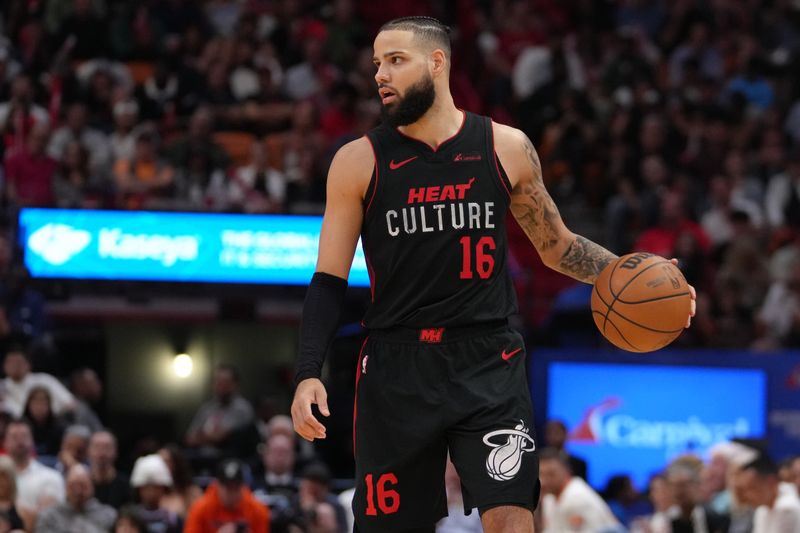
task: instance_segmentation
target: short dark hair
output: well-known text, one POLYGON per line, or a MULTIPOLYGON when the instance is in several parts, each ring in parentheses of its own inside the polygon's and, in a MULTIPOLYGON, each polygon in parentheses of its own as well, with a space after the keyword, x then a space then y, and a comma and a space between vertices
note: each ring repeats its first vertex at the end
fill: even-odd
POLYGON ((228 372, 231 376, 234 382, 238 384, 240 381, 240 375, 238 369, 234 365, 226 363, 217 364, 215 370, 218 372, 228 372))
POLYGON ((778 475, 778 468, 774 461, 773 461, 768 457, 763 454, 747 464, 741 469, 744 471, 752 470, 760 477, 770 477, 778 475))
POLYGON ((443 50, 449 59, 451 55, 450 28, 442 23, 436 18, 424 16, 409 16, 394 19, 384 24, 380 27, 379 32, 392 30, 409 31, 413 33, 417 38, 443 50))

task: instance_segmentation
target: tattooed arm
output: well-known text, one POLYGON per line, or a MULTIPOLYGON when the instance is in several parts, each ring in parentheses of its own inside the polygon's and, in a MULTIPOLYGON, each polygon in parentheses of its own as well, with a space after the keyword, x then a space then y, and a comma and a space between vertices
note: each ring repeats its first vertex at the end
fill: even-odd
POLYGON ((537 250, 545 264, 556 270, 586 283, 593 283, 600 271, 618 256, 593 242, 570 231, 563 222, 555 204, 545 188, 539 158, 530 140, 519 130, 494 123, 495 148, 512 184, 511 210, 517 221, 537 250))

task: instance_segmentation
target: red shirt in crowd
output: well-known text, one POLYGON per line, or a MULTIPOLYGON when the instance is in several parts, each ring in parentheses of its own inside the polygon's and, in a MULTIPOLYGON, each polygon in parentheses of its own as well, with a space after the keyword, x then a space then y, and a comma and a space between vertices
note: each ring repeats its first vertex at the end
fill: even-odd
POLYGON ((267 507, 256 499, 248 488, 242 487, 243 495, 240 503, 236 508, 230 509, 224 506, 220 500, 217 483, 213 483, 206 491, 204 495, 194 503, 189 512, 183 533, 215 533, 223 526, 228 523, 241 524, 247 524, 248 529, 244 530, 250 533, 269 533, 269 511, 267 507))
POLYGON ((52 184, 58 165, 57 161, 45 155, 34 155, 26 148, 18 151, 7 159, 5 163, 6 181, 15 190, 17 200, 20 204, 30 206, 51 206, 53 203, 52 184))

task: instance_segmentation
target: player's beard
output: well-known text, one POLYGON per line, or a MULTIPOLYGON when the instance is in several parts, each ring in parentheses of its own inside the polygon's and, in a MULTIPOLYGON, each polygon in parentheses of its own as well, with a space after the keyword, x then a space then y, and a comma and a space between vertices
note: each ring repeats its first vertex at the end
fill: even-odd
POLYGON ((424 116, 427 111, 432 107, 435 99, 435 89, 432 77, 428 72, 421 80, 409 87, 402 98, 398 97, 395 102, 388 105, 383 105, 381 109, 381 116, 384 123, 392 127, 405 126, 414 123, 424 116))

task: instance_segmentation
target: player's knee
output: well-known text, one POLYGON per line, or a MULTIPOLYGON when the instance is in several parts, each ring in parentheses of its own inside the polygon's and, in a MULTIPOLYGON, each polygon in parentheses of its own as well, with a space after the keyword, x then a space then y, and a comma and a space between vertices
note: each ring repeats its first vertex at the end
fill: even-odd
POLYGON ((481 522, 486 533, 534 533, 533 518, 533 513, 528 509, 524 507, 509 505, 504 505, 479 510, 481 514, 481 522))

